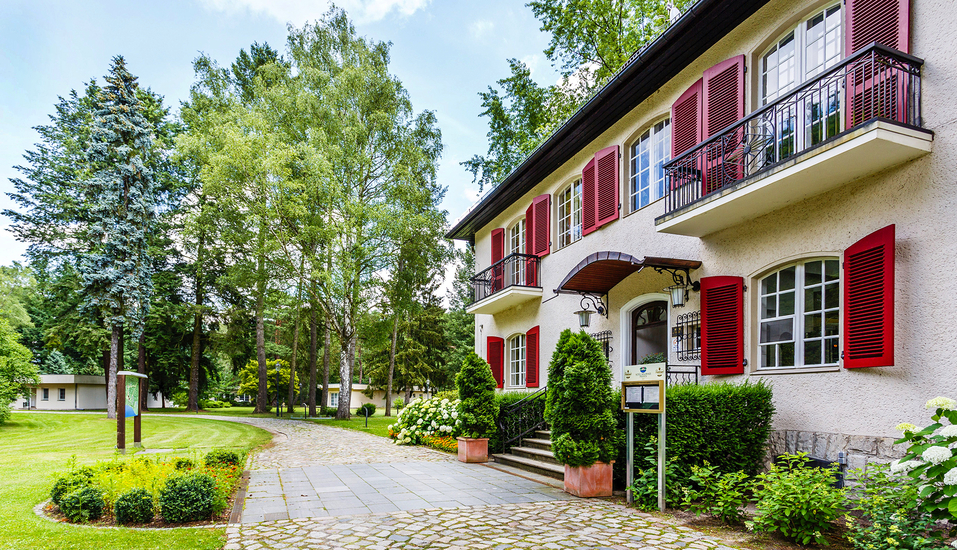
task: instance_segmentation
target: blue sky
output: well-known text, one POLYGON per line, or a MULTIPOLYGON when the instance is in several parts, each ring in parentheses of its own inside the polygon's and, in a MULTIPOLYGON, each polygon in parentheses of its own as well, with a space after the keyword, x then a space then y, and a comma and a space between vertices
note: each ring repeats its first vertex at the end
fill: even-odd
MULTIPOLYGON (((46 123, 57 99, 94 77, 101 81, 112 56, 122 54, 141 83, 166 97, 166 104, 176 106, 186 97, 193 78, 191 62, 202 51, 226 66, 234 60, 239 51, 254 42, 266 42, 284 52, 287 22, 297 26, 320 17, 330 6, 325 0, 234 0, 92 1, 2 0, 0 8, 0 210, 14 206, 5 194, 14 189, 8 179, 19 174, 11 167, 22 162, 22 154, 38 140, 33 126, 46 123)), ((451 224, 477 199, 477 188, 471 184, 471 176, 458 163, 486 150, 486 120, 478 117, 482 107, 477 94, 493 82, 508 75, 507 58, 514 57, 526 61, 539 83, 552 83, 559 77, 542 53, 548 41, 531 12, 521 1, 347 0, 336 3, 347 10, 361 35, 393 43, 391 70, 407 87, 416 110, 435 110, 442 131, 445 150, 439 172, 440 183, 449 188, 443 207, 448 210, 451 224)), ((0 216, 0 266, 19 260, 26 247, 8 232, 9 219, 0 216)))

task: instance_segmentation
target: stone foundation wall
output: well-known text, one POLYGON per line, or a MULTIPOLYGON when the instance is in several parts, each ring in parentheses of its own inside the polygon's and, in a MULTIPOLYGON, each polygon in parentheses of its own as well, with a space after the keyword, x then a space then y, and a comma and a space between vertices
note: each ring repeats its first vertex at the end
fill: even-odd
POLYGON ((848 470, 864 467, 868 462, 888 462, 901 458, 906 450, 904 445, 894 445, 895 438, 853 435, 792 430, 778 430, 772 432, 769 442, 769 458, 785 453, 794 454, 798 452, 804 452, 811 456, 837 462, 841 452, 845 453, 848 470))

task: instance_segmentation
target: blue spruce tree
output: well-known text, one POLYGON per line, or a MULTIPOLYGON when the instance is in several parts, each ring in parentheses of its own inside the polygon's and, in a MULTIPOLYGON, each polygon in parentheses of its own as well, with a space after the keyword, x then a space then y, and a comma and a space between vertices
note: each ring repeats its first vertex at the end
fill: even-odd
POLYGON ((148 236, 156 217, 154 181, 149 162, 153 147, 152 128, 144 115, 144 107, 136 96, 137 84, 136 77, 129 73, 122 56, 116 56, 113 61, 105 86, 101 90, 87 157, 90 167, 90 177, 85 182, 89 221, 89 250, 82 258, 79 265, 84 287, 83 309, 103 317, 111 336, 107 405, 109 418, 116 418, 116 376, 124 330, 128 326, 136 338, 141 334, 152 292, 151 269, 148 253, 148 236))

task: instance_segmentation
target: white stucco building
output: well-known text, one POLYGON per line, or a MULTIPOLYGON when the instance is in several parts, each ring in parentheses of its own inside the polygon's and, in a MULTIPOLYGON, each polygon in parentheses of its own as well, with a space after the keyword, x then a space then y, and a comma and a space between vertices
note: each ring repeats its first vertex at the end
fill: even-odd
MULTIPOLYGON (((106 392, 106 382, 104 376, 70 375, 40 375, 40 385, 30 388, 30 394, 27 398, 22 397, 13 403, 15 408, 42 410, 105 410, 107 401, 106 392)), ((148 408, 161 408, 161 394, 148 394, 148 408)))
POLYGON ((847 452, 852 468, 870 457, 889 457, 896 423, 927 421, 922 405, 937 394, 957 397, 957 350, 954 346, 957 314, 949 299, 957 290, 950 268, 957 262, 957 241, 947 233, 957 218, 957 189, 950 165, 957 157, 954 92, 957 79, 957 13, 950 4, 926 0, 700 0, 655 41, 636 53, 612 81, 448 231, 449 237, 474 243, 477 267, 475 280, 476 352, 488 359, 502 389, 541 388, 547 384, 547 364, 562 329, 578 329, 577 309, 602 307, 608 316, 593 314, 588 332, 609 336, 614 377, 646 355, 665 351, 671 370, 698 371, 701 382, 763 380, 773 386, 776 410, 773 450, 804 451, 829 460, 847 452), (677 283, 688 284, 686 304, 675 308, 666 288, 677 283))

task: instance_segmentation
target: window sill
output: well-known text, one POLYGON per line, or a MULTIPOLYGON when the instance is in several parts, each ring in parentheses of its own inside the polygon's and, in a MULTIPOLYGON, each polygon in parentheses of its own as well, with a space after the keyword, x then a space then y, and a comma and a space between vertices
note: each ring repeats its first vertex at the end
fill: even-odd
POLYGON ((842 370, 841 365, 828 365, 830 366, 812 367, 799 367, 787 368, 765 369, 755 369, 749 374, 753 376, 773 375, 806 374, 828 372, 837 372, 842 370))

